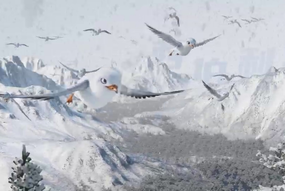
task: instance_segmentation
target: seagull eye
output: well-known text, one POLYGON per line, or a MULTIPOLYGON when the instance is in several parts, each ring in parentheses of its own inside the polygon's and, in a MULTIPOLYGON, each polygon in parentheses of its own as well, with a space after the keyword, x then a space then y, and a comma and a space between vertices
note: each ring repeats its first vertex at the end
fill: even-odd
POLYGON ((101 78, 101 82, 102 84, 106 84, 107 82, 108 81, 104 78, 101 78))
POLYGON ((190 44, 190 42, 187 43, 190 44))

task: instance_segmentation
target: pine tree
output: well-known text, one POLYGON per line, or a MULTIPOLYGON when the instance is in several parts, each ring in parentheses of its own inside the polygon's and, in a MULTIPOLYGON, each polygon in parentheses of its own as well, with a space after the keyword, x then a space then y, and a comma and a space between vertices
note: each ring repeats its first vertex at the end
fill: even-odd
POLYGON ((259 160, 262 164, 271 169, 273 169, 277 171, 282 175, 284 180, 285 180, 285 143, 280 143, 276 146, 278 147, 270 147, 269 151, 273 154, 270 154, 267 156, 268 155, 262 154, 259 150, 256 156, 259 157, 259 160))
POLYGON ((29 157, 30 153, 26 152, 26 148, 24 144, 23 146, 22 153, 22 159, 16 158, 13 162, 15 165, 15 167, 12 167, 13 172, 11 174, 11 178, 10 176, 8 180, 11 185, 11 189, 14 191, 42 191, 45 189, 44 184, 40 183, 43 179, 41 175, 40 174, 42 170, 39 166, 31 162, 32 159, 29 157))

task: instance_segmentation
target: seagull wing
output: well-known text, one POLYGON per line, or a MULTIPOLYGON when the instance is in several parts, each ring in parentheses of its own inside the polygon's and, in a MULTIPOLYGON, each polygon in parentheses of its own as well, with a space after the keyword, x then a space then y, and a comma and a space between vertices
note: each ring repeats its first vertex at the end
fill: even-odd
POLYGON ((196 44, 195 47, 201 46, 219 37, 221 35, 217 35, 219 36, 216 36, 212 38, 208 39, 196 44))
POLYGON ((94 70, 88 71, 85 72, 87 73, 91 73, 96 72, 100 69, 101 69, 101 67, 99 68, 94 70))
POLYGON ((217 91, 213 89, 209 86, 203 81, 202 80, 203 84, 208 91, 213 95, 218 98, 221 98, 221 95, 216 92, 217 91))
POLYGON ((170 44, 176 47, 180 47, 183 46, 182 43, 176 40, 170 35, 169 35, 157 30, 150 26, 146 24, 149 29, 159 37, 170 44))
POLYGON ((28 45, 24 44, 20 44, 18 45, 28 47, 28 45))
POLYGON ((106 32, 104 33, 111 34, 111 33, 106 30, 102 30, 101 33, 106 32))
POLYGON ((73 72, 77 73, 78 71, 67 66, 60 62, 60 64, 69 70, 73 72))
POLYGON ((180 26, 180 21, 179 17, 175 15, 174 17, 177 21, 178 26, 180 26))
POLYGON ((242 27, 240 23, 237 21, 235 22, 240 26, 238 27, 242 27))
POLYGON ((134 97, 138 99, 144 98, 143 99, 151 97, 155 97, 165 95, 169 95, 179 93, 186 91, 187 90, 181 90, 169 92, 156 93, 145 91, 137 90, 128 88, 126 87, 127 86, 121 85, 121 90, 119 92, 120 94, 131 97, 134 97))
POLYGON ((49 94, 35 95, 21 95, 7 94, 0 94, 0 97, 2 97, 5 99, 15 98, 24 99, 31 99, 44 100, 48 100, 53 99, 56 97, 67 95, 71 94, 77 91, 81 91, 84 90, 89 87, 89 81, 87 80, 82 81, 82 82, 75 85, 74 86, 64 90, 54 93, 49 94))
POLYGON ((177 12, 175 8, 171 7, 169 7, 170 11, 171 9, 174 10, 176 12, 177 12))
POLYGON ((216 74, 218 75, 214 75, 214 77, 220 76, 225 78, 229 81, 230 80, 228 75, 222 74, 216 74))
POLYGON ((46 37, 44 37, 36 36, 41 39, 46 39, 46 37))
POLYGON ((83 31, 89 31, 96 32, 95 29, 86 29, 83 31))
POLYGON ((14 43, 8 43, 5 45, 12 45, 16 46, 16 44, 14 43))

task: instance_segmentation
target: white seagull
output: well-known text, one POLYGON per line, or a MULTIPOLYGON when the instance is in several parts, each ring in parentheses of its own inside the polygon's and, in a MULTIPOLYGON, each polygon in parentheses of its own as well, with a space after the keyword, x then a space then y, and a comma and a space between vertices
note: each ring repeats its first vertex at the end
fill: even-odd
MULTIPOLYGON (((220 102, 227 98, 232 90, 235 84, 233 84, 228 92, 222 95, 221 96, 218 92, 217 94, 217 91, 212 88, 203 81, 202 81, 204 86, 212 95, 216 97, 219 102, 220 102)), ((224 106, 221 102, 221 107, 224 112, 224 106)))
POLYGON ((58 36, 56 37, 52 37, 54 38, 50 37, 46 36, 48 37, 43 37, 37 36, 38 38, 43 39, 46 41, 52 40, 56 40, 60 38, 63 38, 58 36))
POLYGON ((233 75, 229 76, 225 74, 218 74, 213 76, 214 77, 219 77, 217 76, 223 77, 228 81, 230 81, 234 78, 238 77, 243 78, 247 78, 241 75, 237 75, 231 74, 233 75))
POLYGON ((8 43, 5 45, 13 45, 17 48, 19 48, 21 46, 29 47, 27 46, 29 45, 17 43, 8 43))
POLYGON ((80 70, 76 70, 69 67, 60 62, 61 65, 64 66, 64 67, 72 72, 73 72, 80 78, 84 76, 84 75, 88 73, 92 73, 98 71, 100 68, 94 70, 86 71, 86 69, 84 69, 84 68, 80 70))
POLYGON ((67 103, 73 102, 72 101, 74 94, 85 104, 91 108, 98 109, 104 106, 113 99, 114 96, 118 93, 127 96, 134 97, 139 99, 143 98, 180 93, 186 90, 181 90, 169 92, 157 93, 150 92, 130 89, 123 85, 121 83, 122 76, 120 71, 114 68, 110 67, 102 67, 93 75, 86 76, 79 80, 77 84, 67 89, 54 93, 38 95, 17 95, 5 93, 6 94, 0 94, 0 97, 3 97, 5 99, 18 98, 27 99, 48 100, 56 98, 61 96, 70 95, 67 100, 67 103))
POLYGON ((191 38, 187 41, 182 43, 173 38, 172 36, 164 33, 146 24, 149 29, 155 34, 162 39, 170 44, 176 48, 170 52, 169 56, 172 56, 173 52, 177 50, 180 52, 176 55, 186 56, 191 50, 195 48, 203 45, 215 39, 221 35, 219 35, 217 36, 203 41, 199 43, 196 43, 196 40, 192 38, 191 38))
POLYGON ((88 31, 92 32, 93 37, 95 34, 96 36, 100 34, 101 33, 103 33, 112 34, 106 30, 104 30, 98 29, 97 31, 94 29, 86 29, 84 30, 85 32, 88 31))
POLYGON ((176 19, 177 25, 180 26, 180 20, 178 16, 177 17, 176 12, 175 12, 171 14, 168 14, 170 15, 166 18, 164 19, 166 20, 170 19, 168 18, 176 19))

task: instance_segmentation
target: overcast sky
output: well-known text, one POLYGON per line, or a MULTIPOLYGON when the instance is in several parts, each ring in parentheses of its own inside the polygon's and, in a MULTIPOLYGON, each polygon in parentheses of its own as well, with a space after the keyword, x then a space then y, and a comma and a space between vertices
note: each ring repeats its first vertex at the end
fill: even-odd
MULTIPOLYGON (((195 71, 195 63, 205 64, 214 60, 227 63, 227 70, 239 71, 240 62, 245 62, 242 58, 249 50, 253 49, 254 58, 248 58, 256 62, 261 63, 274 52, 271 63, 276 66, 282 66, 285 62, 284 49, 285 51, 284 22, 285 15, 283 9, 285 5, 284 0, 257 0, 253 1, 245 0, 234 1, 218 0, 213 1, 195 0, 147 0, 141 1, 119 0, 58 0, 54 1, 42 0, 0 0, 1 4, 0 11, 0 52, 1 57, 12 55, 31 56, 43 59, 45 64, 57 64, 59 60, 68 63, 76 59, 79 63, 79 67, 91 68, 103 65, 110 64, 112 60, 123 66, 130 66, 134 67, 142 56, 156 56, 169 64, 171 68, 191 74, 195 71), (170 6, 175 7, 181 20, 181 27, 177 30, 181 31, 181 36, 174 37, 180 40, 185 40, 191 37, 195 38, 198 42, 222 33, 218 39, 194 50, 187 57, 179 58, 171 58, 167 56, 171 47, 159 39, 145 27, 144 22, 167 33, 173 28, 177 28, 172 21, 163 22, 170 6), (220 15, 231 15, 239 20, 243 18, 258 17, 266 18, 263 23, 248 25, 241 21, 242 27, 235 25, 228 25, 220 15), (87 32, 82 31, 87 28, 101 28, 110 31, 112 35, 103 34, 96 37, 87 32), (62 36, 63 38, 55 41, 45 42, 35 36, 62 36), (9 42, 16 42, 29 44, 29 48, 22 47, 18 49, 4 45, 9 42)), ((258 71, 258 65, 254 70, 258 71)))

